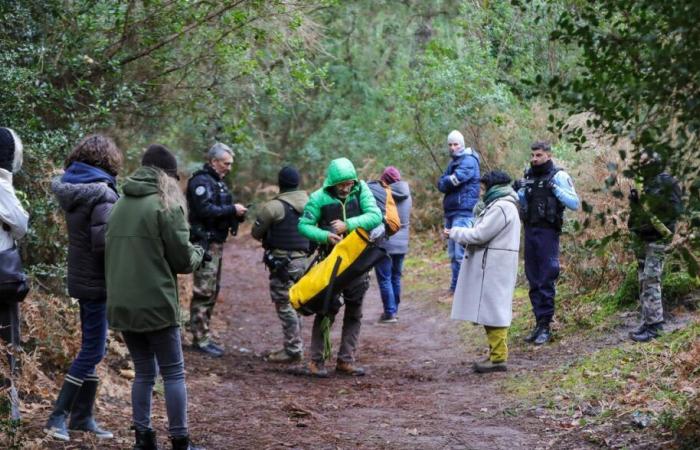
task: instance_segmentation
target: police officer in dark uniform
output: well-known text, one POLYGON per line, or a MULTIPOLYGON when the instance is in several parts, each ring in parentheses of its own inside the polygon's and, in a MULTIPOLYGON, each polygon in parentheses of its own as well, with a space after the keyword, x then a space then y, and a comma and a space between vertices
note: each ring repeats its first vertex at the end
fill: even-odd
POLYGON ((288 166, 281 169, 278 174, 278 182, 280 193, 273 199, 263 205, 255 220, 251 233, 254 238, 262 241, 264 249, 264 261, 270 273, 270 295, 282 325, 283 337, 283 348, 269 353, 267 359, 272 362, 287 363, 297 362, 302 359, 303 349, 301 334, 301 318, 289 302, 289 289, 304 273, 309 262, 310 241, 299 233, 298 228, 299 219, 308 200, 307 192, 298 189, 300 176, 295 168, 288 166))
POLYGON ((216 143, 208 150, 208 161, 201 170, 194 173, 188 182, 187 195, 191 228, 191 241, 201 245, 207 250, 212 259, 204 263, 194 273, 193 293, 190 309, 190 326, 193 348, 214 357, 223 356, 223 348, 211 339, 209 324, 213 310, 220 288, 223 244, 226 240, 229 232, 234 235, 247 210, 243 205, 233 202, 233 197, 223 179, 231 170, 234 155, 232 150, 224 144, 216 143))
POLYGON ((531 167, 526 171, 524 179, 514 183, 519 196, 525 231, 524 248, 525 272, 530 286, 529 294, 536 321, 536 326, 525 340, 536 345, 542 345, 551 339, 550 323, 554 314, 556 281, 559 275, 559 239, 563 223, 563 216, 565 208, 576 210, 580 203, 571 178, 566 172, 554 165, 551 146, 548 142, 540 141, 531 144, 531 167))

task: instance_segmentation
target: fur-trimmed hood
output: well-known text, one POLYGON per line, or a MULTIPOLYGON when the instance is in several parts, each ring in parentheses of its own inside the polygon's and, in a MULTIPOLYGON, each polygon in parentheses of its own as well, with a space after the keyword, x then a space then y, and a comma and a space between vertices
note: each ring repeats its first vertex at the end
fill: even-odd
POLYGON ((107 202, 112 203, 116 202, 119 196, 106 182, 84 183, 78 184, 63 182, 60 176, 53 178, 51 185, 51 189, 59 204, 64 211, 69 212, 79 206, 84 205, 88 207, 99 203, 107 202))

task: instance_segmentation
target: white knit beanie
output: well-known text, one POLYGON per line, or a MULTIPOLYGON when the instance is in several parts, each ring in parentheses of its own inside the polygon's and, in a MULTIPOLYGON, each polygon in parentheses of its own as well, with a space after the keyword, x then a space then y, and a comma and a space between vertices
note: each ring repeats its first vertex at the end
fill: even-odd
POLYGON ((454 130, 449 133, 447 140, 447 143, 457 143, 460 145, 460 149, 463 149, 465 146, 464 138, 462 134, 458 131, 454 130))

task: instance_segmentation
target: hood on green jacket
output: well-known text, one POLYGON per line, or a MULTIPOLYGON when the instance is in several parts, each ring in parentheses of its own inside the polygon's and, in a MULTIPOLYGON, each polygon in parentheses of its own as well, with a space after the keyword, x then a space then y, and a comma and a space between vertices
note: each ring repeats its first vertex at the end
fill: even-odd
POLYGON ((279 194, 274 199, 279 199, 284 201, 290 204, 295 210, 301 214, 303 211, 305 206, 308 201, 308 194, 303 190, 296 190, 292 191, 286 191, 279 194))
POLYGON ((355 193, 359 186, 357 174, 356 170, 352 162, 346 158, 339 158, 331 161, 326 172, 326 179, 324 180, 323 189, 328 190, 337 184, 351 180, 356 182, 351 193, 355 193))
POLYGON ((339 203, 345 212, 345 202, 353 198, 357 198, 362 213, 354 217, 347 217, 345 221, 349 233, 358 227, 369 231, 382 223, 382 215, 370 190, 366 183, 358 179, 356 171, 351 161, 346 158, 338 158, 330 162, 327 171, 327 175, 322 188, 312 193, 300 219, 298 229, 302 235, 313 241, 324 244, 328 242, 329 231, 322 229, 318 226, 324 206, 334 203, 339 203), (342 200, 336 197, 332 188, 337 184, 349 180, 356 182, 346 200, 342 200))
POLYGON ((159 170, 148 166, 141 166, 132 175, 127 178, 123 185, 123 194, 134 197, 141 197, 159 193, 159 170))

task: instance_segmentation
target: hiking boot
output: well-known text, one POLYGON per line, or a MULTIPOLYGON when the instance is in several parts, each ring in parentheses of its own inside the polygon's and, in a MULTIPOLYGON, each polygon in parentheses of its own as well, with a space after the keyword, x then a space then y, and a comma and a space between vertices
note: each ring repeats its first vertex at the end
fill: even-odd
POLYGON ((213 348, 218 351, 223 355, 225 353, 224 349, 221 345, 217 343, 212 340, 212 341, 209 342, 209 345, 213 348))
POLYGON ((541 325, 536 325, 532 330, 524 339, 524 341, 528 343, 532 343, 540 333, 541 329, 541 325))
POLYGON ((286 350, 282 349, 269 353, 265 360, 275 363, 297 363, 301 361, 302 357, 301 353, 290 354, 286 350))
POLYGON ((113 433, 100 427, 95 420, 93 412, 99 383, 99 379, 95 376, 89 376, 84 381, 72 409, 68 428, 72 431, 82 431, 92 433, 99 439, 113 439, 113 433))
POLYGON ((158 450, 156 435, 155 431, 151 429, 141 431, 132 427, 135 432, 135 444, 132 450, 158 450))
POLYGON ((656 324, 652 324, 650 325, 644 324, 637 330, 629 333, 629 337, 636 342, 648 342, 659 337, 661 332, 663 329, 661 322, 656 324))
POLYGON ((504 372, 507 371, 507 366, 505 361, 499 362, 493 362, 490 360, 486 360, 473 363, 473 370, 478 373, 504 372))
POLYGON ((442 297, 438 299, 438 303, 447 304, 452 304, 454 296, 454 291, 451 290, 442 297))
POLYGON ((540 331, 535 338, 533 342, 534 345, 539 346, 544 344, 550 341, 552 337, 551 331, 549 325, 544 325, 540 327, 540 331))
POLYGON ((380 317, 379 321, 377 322, 382 323, 395 323, 399 320, 395 314, 391 314, 383 313, 380 317))
POLYGON ((351 376, 364 376, 365 372, 364 368, 357 366, 350 362, 341 361, 339 360, 336 366, 336 373, 339 374, 351 376))
POLYGON ((188 436, 184 436, 180 437, 172 437, 170 438, 172 445, 172 450, 206 450, 202 447, 194 446, 191 442, 188 436))
POLYGON ((202 345, 193 344, 193 350, 203 353, 213 358, 218 358, 223 356, 223 350, 219 347, 211 343, 206 344, 202 345))
POLYGON ((298 366, 292 367, 287 370, 288 373, 295 375, 314 377, 321 378, 327 378, 328 374, 327 370, 322 362, 309 361, 306 365, 302 366, 298 366))

